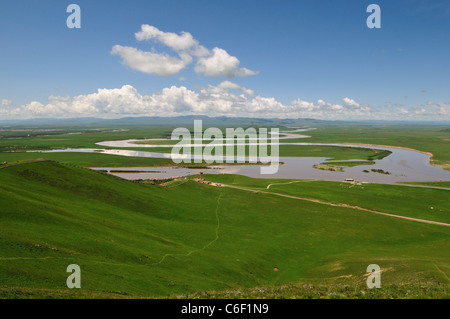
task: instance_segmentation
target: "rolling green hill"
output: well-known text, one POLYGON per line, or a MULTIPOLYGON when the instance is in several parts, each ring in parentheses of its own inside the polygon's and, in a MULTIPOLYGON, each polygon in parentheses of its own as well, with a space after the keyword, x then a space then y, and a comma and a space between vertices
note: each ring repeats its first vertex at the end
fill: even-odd
MULTIPOLYGON (((226 291, 239 298, 239 292, 264 286, 270 297, 280 287, 297 287, 302 284, 337 289, 346 285, 365 291, 366 269, 369 264, 379 264, 383 271, 381 296, 409 297, 407 291, 420 291, 419 297, 448 297, 450 266, 450 228, 443 226, 425 224, 362 212, 351 208, 326 206, 316 203, 266 194, 200 184, 193 181, 171 188, 127 181, 97 172, 44 160, 0 169, 0 297, 8 298, 59 297, 158 297, 226 291), (66 266, 77 263, 81 268, 82 289, 71 290, 66 287, 66 266)), ((301 292, 293 288, 296 296, 301 292)), ((297 187, 292 192, 301 192, 297 187)), ((285 293, 278 296, 289 297, 285 293)))

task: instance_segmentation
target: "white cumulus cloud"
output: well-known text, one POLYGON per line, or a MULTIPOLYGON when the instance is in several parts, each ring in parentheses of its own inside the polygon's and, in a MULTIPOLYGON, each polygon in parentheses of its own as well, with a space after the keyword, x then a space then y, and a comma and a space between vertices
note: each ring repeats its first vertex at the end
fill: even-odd
POLYGON ((11 100, 6 99, 2 99, 0 102, 1 105, 4 106, 8 106, 12 105, 13 101, 11 100))
POLYGON ((250 70, 246 68, 239 68, 240 61, 236 57, 229 55, 225 50, 216 47, 212 49, 212 54, 210 55, 199 58, 196 66, 194 70, 198 73, 202 73, 206 76, 215 77, 224 76, 222 77, 233 78, 237 76, 243 77, 242 76, 256 75, 259 72, 250 70))
POLYGON ((72 97, 50 95, 46 102, 34 101, 18 107, 12 105, 0 107, 0 119, 17 119, 51 117, 58 118, 86 117, 117 118, 125 116, 177 116, 184 115, 233 116, 264 118, 303 118, 351 120, 365 119, 380 120, 450 120, 450 102, 430 102, 418 105, 408 106, 390 103, 390 107, 373 107, 358 102, 348 97, 342 99, 341 103, 331 103, 322 99, 312 102, 298 99, 286 104, 279 101, 275 98, 261 96, 249 89, 227 80, 215 85, 211 85, 195 90, 190 89, 185 86, 170 86, 150 95, 141 93, 131 85, 124 85, 120 88, 106 89, 98 89, 97 92, 72 97))
POLYGON ((197 59, 194 71, 207 76, 216 77, 220 76, 230 78, 248 76, 257 74, 259 72, 239 67, 240 62, 237 57, 229 55, 228 52, 223 49, 216 47, 211 51, 203 46, 188 32, 182 32, 178 34, 171 32, 164 32, 151 25, 143 24, 140 31, 135 33, 135 36, 138 41, 155 41, 163 44, 177 53, 179 57, 172 56, 167 53, 151 52, 143 51, 133 47, 129 47, 118 45, 113 46, 111 54, 119 55, 122 59, 122 63, 131 68, 145 73, 163 76, 167 76, 176 74, 193 62, 194 57, 197 59))
POLYGON ((362 118, 366 117, 371 114, 372 110, 367 104, 361 104, 352 99, 346 97, 342 99, 343 103, 341 104, 336 104, 327 102, 321 99, 319 99, 316 103, 304 101, 300 99, 295 100, 291 102, 291 105, 299 110, 303 117, 320 118, 362 118))
POLYGON ((339 118, 344 119, 371 116, 371 109, 367 107, 355 107, 357 103, 350 103, 345 99, 342 104, 332 104, 319 99, 316 104, 298 99, 288 104, 284 104, 273 97, 265 97, 258 95, 253 91, 230 81, 224 81, 215 86, 211 85, 197 90, 191 90, 184 86, 173 86, 165 88, 151 95, 141 94, 132 85, 124 85, 120 88, 106 89, 99 89, 93 93, 71 97, 50 95, 45 103, 33 101, 25 105, 8 110, 0 109, 1 117, 14 118, 53 117, 58 118, 83 117, 89 116, 107 118, 118 118, 124 116, 168 116, 189 115, 234 116, 268 118, 298 118, 302 117, 323 118, 339 118))
POLYGON ((176 74, 186 67, 192 60, 189 55, 185 55, 180 59, 164 54, 159 53, 147 52, 131 47, 119 46, 121 45, 115 45, 112 49, 111 53, 121 56, 123 64, 131 68, 145 73, 163 76, 167 76, 176 74))
POLYGON ((194 46, 198 46, 198 41, 194 39, 192 35, 188 32, 183 32, 179 35, 175 33, 169 32, 164 32, 153 26, 145 24, 141 26, 141 31, 135 33, 135 36, 138 41, 149 40, 154 39, 163 43, 174 50, 179 51, 186 50, 194 46))
POLYGON ((230 90, 234 90, 239 91, 246 95, 250 97, 255 97, 256 93, 252 90, 241 86, 237 84, 227 80, 222 82, 218 85, 216 86, 208 85, 208 87, 201 90, 201 92, 205 93, 218 94, 222 94, 226 93, 230 90))

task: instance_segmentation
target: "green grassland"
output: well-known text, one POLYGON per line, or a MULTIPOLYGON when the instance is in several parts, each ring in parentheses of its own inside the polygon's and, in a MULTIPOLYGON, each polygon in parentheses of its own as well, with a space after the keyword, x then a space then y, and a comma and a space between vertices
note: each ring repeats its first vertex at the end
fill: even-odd
MULTIPOLYGON (((162 166, 160 165, 169 166, 174 164, 171 159, 134 157, 95 153, 59 152, 52 153, 38 152, 0 152, 0 163, 7 161, 8 163, 23 160, 43 158, 68 164, 86 167, 94 167, 98 166, 109 167, 113 167, 162 166)), ((379 156, 383 151, 369 149, 359 148, 324 146, 297 146, 295 151, 288 153, 281 152, 282 156, 301 156, 310 157, 325 156, 335 160, 348 160, 357 158, 370 160, 375 156, 379 156)), ((160 148, 136 149, 126 148, 132 150, 137 150, 151 152, 155 152, 170 153, 171 148, 160 148)), ((341 165, 351 165, 343 163, 341 165)))
MULTIPOLYGON (((0 139, 0 162, 6 161, 11 162, 28 159, 46 158, 68 164, 88 167, 97 166, 109 166, 113 167, 128 166, 157 166, 174 164, 171 160, 165 159, 130 157, 115 155, 92 153, 30 153, 26 150, 47 150, 63 148, 84 148, 109 149, 95 144, 100 141, 145 138, 170 138, 172 127, 160 126, 162 127, 136 127, 120 128, 126 131, 110 132, 114 129, 119 131, 119 128, 81 130, 82 134, 67 135, 67 131, 56 131, 48 136, 36 135, 27 136, 29 132, 9 132, 10 134, 15 133, 14 137, 22 137, 17 139, 0 139)), ((280 156, 327 157, 334 160, 342 160, 357 159, 368 160, 379 159, 387 156, 389 152, 367 148, 360 148, 325 146, 302 146, 280 145, 280 156)), ((135 148, 126 148, 131 150, 153 152, 170 153, 172 148, 141 148, 137 143, 135 148)), ((245 154, 249 154, 249 148, 245 147, 245 154)), ((2 132, 8 138, 8 132, 2 132)), ((235 154, 238 154, 238 150, 235 146, 235 154)), ((272 153, 269 146, 268 154, 272 153)), ((165 140, 159 142, 167 144, 165 140)))
POLYGON ((15 152, 13 153, 0 153, 0 162, 8 161, 6 162, 11 163, 18 161, 29 160, 43 158, 56 161, 67 164, 88 167, 120 167, 159 166, 166 166, 175 165, 171 159, 155 158, 130 157, 106 154, 94 153, 61 152, 51 153, 41 153, 15 152))
POLYGON ((170 298, 225 299, 235 298, 246 299, 345 299, 393 299, 401 297, 407 299, 426 299, 450 298, 448 285, 442 284, 432 285, 416 284, 396 285, 385 287, 382 289, 367 289, 367 287, 350 285, 314 285, 302 283, 296 284, 287 284, 270 287, 260 287, 208 292, 170 296, 170 298))
MULTIPOLYGON (((169 138, 174 127, 166 126, 138 127, 122 127, 79 129, 71 130, 67 129, 49 132, 22 132, 8 131, 0 132, 0 162, 6 161, 11 162, 28 159, 44 158, 74 165, 85 166, 147 166, 170 165, 172 161, 165 159, 128 157, 115 155, 84 153, 27 153, 26 150, 47 150, 65 148, 86 148, 109 149, 94 143, 107 140, 139 139, 146 138, 160 138, 169 139, 165 141, 154 141, 155 144, 176 144, 169 138), (66 134, 75 131, 83 134, 66 134)), ((367 149, 359 149, 347 147, 319 146, 299 146, 281 145, 280 150, 280 156, 324 156, 337 160, 360 159, 369 159, 378 158, 382 151, 367 149)), ((170 153, 172 148, 142 148, 136 143, 136 147, 127 149, 139 151, 170 153)), ((248 155, 248 147, 244 150, 248 155)), ((388 155, 384 153, 381 157, 388 155)), ((237 146, 235 150, 237 155, 237 146)), ((269 155, 271 151, 269 146, 269 155)))
POLYGON ((404 182, 404 184, 408 184, 424 186, 440 187, 445 188, 450 188, 450 182, 446 182, 440 181, 442 182, 436 181, 438 182, 404 182))
POLYGON ((208 180, 225 184, 248 187, 254 189, 320 200, 332 203, 342 203, 393 214, 447 223, 450 223, 450 210, 449 191, 445 190, 415 187, 409 187, 398 185, 367 183, 358 186, 350 183, 341 182, 325 181, 269 179, 257 179, 239 175, 206 175, 208 180), (268 190, 267 185, 271 185, 268 190))
MULTIPOLYGON (((407 147, 433 153, 432 163, 450 170, 450 131, 444 126, 363 124, 331 122, 326 124, 314 123, 317 129, 302 133, 307 134, 312 138, 289 139, 288 142, 329 143, 361 143, 407 147)), ((33 133, 27 132, 0 132, 0 162, 2 155, 5 159, 16 160, 24 159, 29 156, 22 153, 6 153, 4 152, 31 150, 45 150, 59 148, 108 148, 96 145, 95 143, 106 140, 139 139, 148 138, 161 138, 170 139, 166 141, 154 141, 153 144, 170 144, 175 142, 170 140, 171 133, 175 126, 163 125, 159 126, 122 126, 103 128, 73 128, 69 131, 83 133, 68 135, 69 128, 61 131, 33 133), (16 139, 7 139, 15 136, 16 139), (113 132, 113 130, 125 130, 113 132)), ((365 150, 341 147, 321 146, 304 146, 280 145, 280 156, 309 156, 328 157, 334 160, 346 160, 350 159, 371 160, 378 159, 375 150, 368 151, 369 147, 365 150)), ((83 166, 102 166, 101 159, 105 158, 104 167, 115 161, 118 166, 138 166, 142 164, 129 157, 111 161, 109 156, 86 154, 76 156, 87 160, 68 161, 57 155, 52 155, 51 159, 59 160, 69 163, 78 163, 83 166)), ((159 152, 170 152, 171 148, 143 148, 136 144, 136 150, 159 152)), ((150 162, 149 166, 154 159, 149 159, 144 162, 150 162)))
MULTIPOLYGON (((365 159, 369 160, 376 159, 381 159, 392 153, 389 151, 366 148, 343 147, 335 146, 309 145, 279 145, 279 155, 288 157, 292 156, 307 157, 328 157, 334 160, 365 159)), ((168 153, 172 152, 172 148, 166 147, 154 147, 150 148, 126 148, 133 150, 153 152, 168 153)), ((238 156, 240 150, 244 154, 249 154, 250 147, 246 146, 239 150, 237 145, 234 148, 234 154, 238 156)), ((267 154, 271 156, 272 152, 270 145, 267 148, 267 154)), ((218 147, 222 150, 222 154, 226 154, 226 147, 218 147)), ((215 155, 216 148, 211 148, 211 155, 215 155)), ((189 147, 191 153, 194 154, 194 147, 189 147)), ((202 147, 202 152, 206 148, 202 147)), ((260 152, 258 148, 256 152, 260 152)))
POLYGON ((332 165, 343 166, 348 167, 352 167, 366 165, 373 165, 376 163, 373 161, 356 161, 340 162, 333 161, 329 162, 325 162, 321 164, 332 165))
POLYGON ((169 138, 174 127, 162 126, 144 126, 142 127, 121 127, 99 128, 95 131, 87 130, 82 131, 82 134, 70 135, 62 133, 54 133, 49 136, 41 135, 33 135, 28 137, 28 131, 14 137, 23 137, 21 138, 9 139, 5 132, 1 132, 2 137, 0 140, 0 151, 4 152, 9 151, 34 150, 45 150, 57 148, 103 148, 94 143, 107 140, 139 139, 146 138, 169 138), (111 132, 114 130, 124 130, 122 131, 111 132))
MULTIPOLYGON (((428 125, 408 125, 368 124, 347 124, 346 123, 322 126, 318 125, 316 130, 305 132, 310 137, 307 142, 335 143, 362 143, 405 147, 432 153, 432 163, 441 166, 450 171, 450 131, 448 126, 428 125)), ((297 139, 296 142, 304 142, 306 139, 297 139)))
MULTIPOLYGON (((54 162, 47 161, 0 168, 0 296, 5 298, 68 297, 73 298, 158 297, 196 294, 200 296, 313 297, 337 298, 341 297, 360 298, 364 296, 404 298, 449 297, 450 273, 450 229, 444 226, 425 224, 368 213, 346 207, 337 207, 262 193, 256 193, 225 187, 215 187, 190 181, 172 188, 127 181, 105 174, 54 162), (382 267, 382 288, 377 292, 370 292, 365 286, 366 267, 374 262, 382 267), (82 288, 75 290, 66 289, 66 266, 74 263, 80 265, 82 273, 82 288)), ((407 205, 395 213, 408 216, 448 221, 449 205, 443 190, 371 185, 361 190, 341 188, 337 182, 309 182, 272 186, 269 190, 339 202, 344 201, 381 210, 393 211, 402 204, 407 205), (429 204, 443 211, 421 211, 429 204)), ((268 181, 225 175, 213 177, 230 184, 266 188, 268 181)))
MULTIPOLYGON (((391 214, 450 224, 450 207, 447 190, 395 185, 369 184, 356 185, 336 182, 253 179, 236 175, 206 175, 208 180, 251 189, 249 190, 210 186, 191 181, 170 182, 165 186, 127 181, 101 172, 95 172, 79 167, 100 166, 120 167, 174 165, 170 159, 130 157, 93 153, 28 153, 24 150, 47 150, 57 148, 103 148, 94 143, 106 140, 169 138, 174 126, 87 127, 65 128, 54 131, 0 131, 0 162, 20 163, 14 166, 0 165, 0 298, 134 298, 138 297, 245 298, 450 298, 450 230, 447 226, 427 224, 380 215, 349 207, 350 205, 391 214), (365 284, 366 267, 374 262, 383 269, 381 289, 368 290, 365 284), (82 272, 82 289, 71 290, 66 287, 66 266, 73 263, 80 265, 82 272), (283 197, 276 194, 300 197, 310 200, 283 197), (42 157, 53 161, 32 162, 42 157), (309 201, 319 200, 336 206, 309 201)), ((336 124, 313 123, 318 129, 306 132, 312 138, 287 141, 327 143, 364 143, 407 147, 434 153, 432 162, 450 170, 450 133, 447 127, 340 123, 336 124)), ((280 156, 326 157, 337 165, 362 165, 390 154, 379 150, 345 147, 280 145, 280 156), (335 162, 354 159, 353 163, 335 162)), ((142 148, 137 143, 135 150, 154 152, 170 152, 171 148, 142 148)), ((449 187, 448 182, 414 183, 427 186, 449 187)))

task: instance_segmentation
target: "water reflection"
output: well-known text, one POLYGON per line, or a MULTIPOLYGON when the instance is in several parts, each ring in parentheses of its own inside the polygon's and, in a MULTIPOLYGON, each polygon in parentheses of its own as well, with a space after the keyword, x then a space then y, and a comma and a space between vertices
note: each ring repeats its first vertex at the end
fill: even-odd
MULTIPOLYGON (((369 165, 350 167, 343 167, 344 172, 313 169, 313 165, 319 164, 330 159, 325 157, 281 157, 280 162, 285 163, 279 167, 277 174, 267 175, 260 174, 260 165, 217 165, 213 167, 200 169, 180 167, 140 167, 120 168, 121 171, 134 171, 129 173, 123 172, 110 172, 119 168, 94 167, 95 170, 107 170, 114 175, 129 179, 165 178, 198 174, 202 171, 206 174, 238 174, 256 178, 316 179, 323 180, 341 181, 347 178, 369 182, 389 183, 415 181, 450 181, 450 172, 430 164, 429 161, 430 155, 411 150, 387 147, 380 147, 363 145, 319 143, 280 143, 280 145, 306 145, 365 148, 388 150, 393 153, 380 160, 375 160, 375 165, 369 165), (383 174, 371 171, 372 169, 385 171, 391 174, 383 174)), ((171 153, 164 153, 118 149, 62 149, 42 152, 94 152, 106 154, 136 157, 157 158, 171 159, 171 153)), ((99 145, 111 147, 137 147, 134 142, 140 140, 124 140, 120 141, 107 141, 96 143, 99 145)), ((280 139, 305 138, 309 136, 294 134, 288 134, 310 129, 299 129, 283 134, 280 139)), ((148 144, 139 144, 138 147, 162 147, 166 145, 148 144)), ((209 156, 208 159, 212 160, 225 159, 217 156, 209 156)), ((163 139, 154 139, 149 141, 154 141, 163 139)), ((167 145, 168 148, 174 145, 167 145)))

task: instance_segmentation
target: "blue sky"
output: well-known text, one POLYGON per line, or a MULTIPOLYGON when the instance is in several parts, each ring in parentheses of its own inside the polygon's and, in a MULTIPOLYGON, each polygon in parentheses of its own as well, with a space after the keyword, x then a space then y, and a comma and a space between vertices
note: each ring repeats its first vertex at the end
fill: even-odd
POLYGON ((76 117, 87 116, 110 117, 154 115, 163 116, 194 114, 263 117, 308 117, 330 119, 375 119, 450 120, 450 2, 445 0, 378 1, 374 0, 237 1, 192 0, 188 1, 67 1, 55 0, 21 1, 0 1, 0 118, 48 117, 76 117), (71 2, 81 6, 81 29, 68 29, 66 8, 71 2), (381 7, 381 29, 368 29, 366 8, 373 2, 381 7), (189 35, 189 42, 181 49, 183 32, 189 35), (159 63, 162 57, 171 60, 166 64, 159 63), (193 53, 198 48, 204 49, 202 54, 193 53), (136 36, 141 30, 143 39, 136 36))

